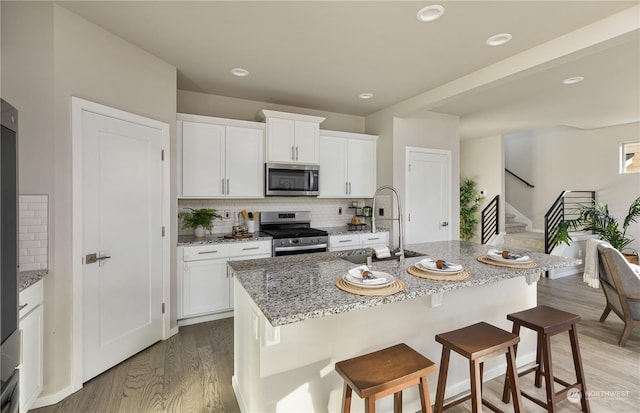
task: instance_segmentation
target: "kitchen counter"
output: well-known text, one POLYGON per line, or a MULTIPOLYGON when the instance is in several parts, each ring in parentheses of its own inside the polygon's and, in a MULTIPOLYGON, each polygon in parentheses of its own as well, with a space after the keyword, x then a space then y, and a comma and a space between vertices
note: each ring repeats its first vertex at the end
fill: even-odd
POLYGON ((23 271, 18 273, 18 287, 20 292, 39 281, 44 278, 44 276, 48 274, 48 270, 44 269, 45 270, 41 270, 23 271))
MULTIPOLYGON (((319 229, 327 231, 329 236, 339 235, 354 234, 358 234, 362 233, 364 234, 371 233, 375 233, 370 229, 370 225, 368 225, 367 229, 361 230, 348 230, 347 224, 343 226, 317 228, 319 229)), ((388 229, 382 228, 378 228, 376 232, 389 232, 388 229)))
MULTIPOLYGON (((320 253, 228 263, 234 276, 234 373, 232 383, 241 412, 340 412, 343 382, 334 367, 336 362, 401 343, 405 343, 439 365, 442 348, 435 340, 435 335, 482 321, 510 331, 512 325, 506 318, 507 314, 533 307, 537 302, 537 280, 543 271, 577 264, 579 260, 569 259, 536 253, 529 253, 540 266, 536 269, 512 269, 480 263, 476 258, 485 254, 492 247, 465 242, 452 241, 407 245, 406 250, 420 252, 430 257, 462 264, 472 275, 467 281, 440 282, 417 278, 407 274, 405 268, 423 258, 407 258, 404 267, 397 262, 379 262, 372 265, 373 269, 391 273, 406 283, 406 290, 387 297, 368 297, 351 294, 338 289, 335 285, 337 279, 355 265, 338 257, 338 253, 320 253)), ((445 398, 468 390, 468 363, 454 362, 450 364, 445 398)), ((535 360, 536 336, 531 330, 523 329, 517 355, 518 366, 535 360)), ((506 363, 503 357, 487 360, 484 366, 484 380, 504 375, 506 363)), ((403 392, 403 411, 419 411, 421 406, 416 388, 403 392)), ((393 412, 393 396, 376 401, 376 410, 393 412)), ((438 375, 433 374, 428 377, 431 400, 435 397, 438 375)), ((352 412, 362 412, 364 403, 354 396, 352 412)))
POLYGON ((219 243, 241 242, 258 241, 271 241, 272 237, 260 234, 261 233, 256 232, 252 237, 248 238, 240 238, 236 239, 232 238, 224 238, 225 233, 216 233, 209 235, 207 235, 203 238, 197 238, 192 235, 179 235, 177 246, 199 245, 219 243))
POLYGON ((430 295, 497 282, 516 277, 537 277, 542 271, 580 264, 580 260, 569 259, 538 253, 529 253, 539 265, 538 269, 522 270, 489 265, 476 261, 477 256, 485 255, 491 246, 455 241, 440 242, 409 245, 405 249, 425 254, 425 257, 407 258, 403 267, 397 261, 373 263, 372 269, 387 272, 404 281, 408 285, 404 291, 385 297, 365 297, 347 293, 335 287, 336 279, 357 265, 341 259, 339 255, 352 255, 354 251, 308 254, 229 263, 237 279, 273 327, 301 321, 430 295), (408 266, 427 257, 462 264, 471 274, 470 280, 459 282, 431 281, 414 277, 405 272, 408 266))

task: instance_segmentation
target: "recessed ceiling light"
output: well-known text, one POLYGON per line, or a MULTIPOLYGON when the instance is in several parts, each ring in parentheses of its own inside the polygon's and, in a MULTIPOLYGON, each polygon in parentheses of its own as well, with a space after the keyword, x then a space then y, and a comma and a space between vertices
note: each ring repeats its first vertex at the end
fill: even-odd
POLYGON ((419 21, 424 22, 429 22, 434 21, 441 17, 444 13, 444 7, 440 5, 431 5, 423 8, 418 11, 416 16, 419 21))
POLYGON ((234 75, 240 77, 244 77, 249 75, 249 71, 243 68, 234 68, 229 72, 234 75))
POLYGON ((370 99, 374 96, 373 93, 362 93, 358 96, 362 99, 370 99))
POLYGON ((487 39, 486 44, 490 46, 499 46, 504 44, 508 42, 512 39, 512 35, 508 33, 501 33, 503 34, 498 34, 490 37, 487 39))
POLYGON ((562 83, 568 85, 578 83, 584 80, 584 77, 580 76, 574 76, 576 77, 571 77, 563 80, 562 83))

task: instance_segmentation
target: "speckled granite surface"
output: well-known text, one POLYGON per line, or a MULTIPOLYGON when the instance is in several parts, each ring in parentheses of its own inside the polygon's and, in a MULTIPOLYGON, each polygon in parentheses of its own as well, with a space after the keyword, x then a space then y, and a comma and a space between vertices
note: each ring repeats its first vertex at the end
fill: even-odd
POLYGON ((19 276, 18 283, 19 291, 22 291, 32 285, 41 280, 49 271, 45 269, 43 270, 38 270, 19 272, 18 275, 19 276))
POLYGON ((381 262, 372 264, 372 269, 390 273, 406 282, 407 288, 403 291, 387 297, 364 297, 341 291, 335 285, 336 279, 357 265, 339 258, 333 253, 319 253, 243 261, 234 261, 229 263, 237 279, 273 326, 284 325, 301 321, 385 304, 443 292, 497 282, 511 278, 537 274, 543 271, 580 264, 580 260, 563 258, 539 253, 529 253, 540 266, 536 269, 528 270, 499 267, 478 262, 476 258, 485 254, 492 246, 457 241, 438 242, 408 245, 406 250, 423 253, 429 257, 461 264, 472 274, 470 280, 458 282, 440 282, 416 278, 405 272, 407 267, 423 258, 407 258, 403 267, 397 262, 381 262))
POLYGON ((250 238, 232 239, 234 238, 224 238, 224 234, 217 234, 207 235, 203 238, 197 238, 192 235, 179 235, 177 246, 186 245, 199 245, 217 243, 242 242, 255 241, 264 241, 266 240, 271 241, 272 237, 263 235, 259 233, 256 233, 250 238))

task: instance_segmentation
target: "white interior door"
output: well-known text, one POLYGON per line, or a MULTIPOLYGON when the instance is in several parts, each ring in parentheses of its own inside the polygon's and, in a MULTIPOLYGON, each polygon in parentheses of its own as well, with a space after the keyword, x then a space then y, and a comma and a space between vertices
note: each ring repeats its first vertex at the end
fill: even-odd
POLYGON ((93 377, 161 339, 163 331, 162 313, 163 277, 162 202, 163 191, 162 130, 132 122, 82 110, 82 188, 83 268, 82 272, 83 300, 83 382, 93 377), (97 261, 92 262, 90 254, 96 254, 97 261))
POLYGON ((451 152, 444 150, 436 150, 412 147, 408 147, 406 154, 406 226, 406 243, 414 243, 451 240, 450 222, 451 218, 450 198, 451 194, 451 152))

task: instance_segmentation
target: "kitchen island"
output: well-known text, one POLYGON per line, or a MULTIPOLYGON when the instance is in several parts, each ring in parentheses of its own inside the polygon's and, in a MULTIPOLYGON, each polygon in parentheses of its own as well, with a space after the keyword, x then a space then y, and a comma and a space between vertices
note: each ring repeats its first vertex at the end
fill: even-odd
MULTIPOLYGON (((228 263, 234 277, 234 367, 233 386, 242 412, 337 412, 341 409, 342 381, 334 370, 334 364, 338 361, 403 342, 439 364, 441 347, 434 339, 436 334, 483 321, 511 330, 505 314, 536 306, 536 281, 543 271, 577 264, 577 260, 566 259, 538 253, 529 253, 539 266, 535 269, 514 269, 485 264, 478 261, 491 247, 467 242, 449 241, 409 245, 406 249, 433 258, 461 264, 472 275, 468 280, 443 282, 417 278, 407 273, 405 268, 425 257, 407 258, 403 266, 397 261, 373 263, 372 269, 389 273, 406 283, 405 290, 387 297, 367 297, 344 292, 335 286, 336 280, 355 265, 330 253, 308 254, 228 263)), ((451 357, 446 397, 460 393, 468 388, 468 367, 466 360, 451 357)), ((535 359, 535 336, 523 332, 518 358, 520 364, 535 359)), ((505 359, 495 358, 485 364, 485 380, 504 374, 505 359)), ((404 411, 418 411, 420 406, 417 389, 410 389, 404 393, 404 411)), ((392 397, 377 401, 378 410, 392 410, 392 397)), ((363 411, 363 403, 354 395, 353 412, 363 411)), ((430 392, 435 395, 437 374, 429 377, 430 392)))

